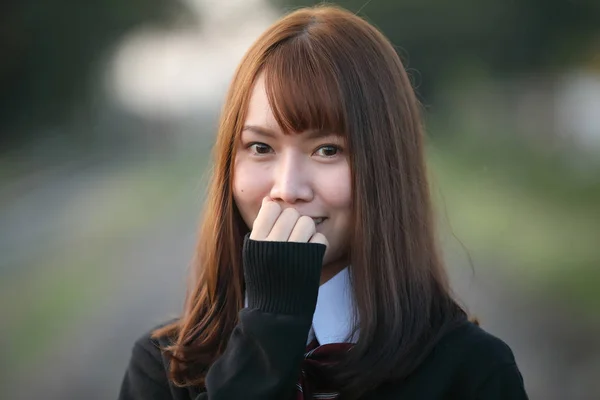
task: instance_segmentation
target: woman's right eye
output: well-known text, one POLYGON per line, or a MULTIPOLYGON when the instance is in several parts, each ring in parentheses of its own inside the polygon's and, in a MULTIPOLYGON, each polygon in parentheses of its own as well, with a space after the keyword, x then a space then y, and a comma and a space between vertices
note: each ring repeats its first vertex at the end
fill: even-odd
POLYGON ((262 143, 258 142, 254 142, 249 145, 248 148, 252 150, 253 154, 261 155, 271 153, 272 149, 269 145, 262 143))

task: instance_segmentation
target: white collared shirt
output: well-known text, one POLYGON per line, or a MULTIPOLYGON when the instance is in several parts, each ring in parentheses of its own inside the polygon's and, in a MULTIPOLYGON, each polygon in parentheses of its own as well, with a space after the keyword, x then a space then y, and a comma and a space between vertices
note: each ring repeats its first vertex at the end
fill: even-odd
POLYGON ((351 337, 354 309, 354 304, 348 268, 346 267, 329 280, 319 287, 316 309, 313 318, 313 323, 308 338, 308 344, 314 336, 321 345, 333 343, 340 343, 347 342, 356 343, 358 334, 351 337))
MULTIPOLYGON (((316 309, 313 316, 313 322, 307 340, 307 344, 311 342, 315 336, 320 345, 345 342, 356 343, 358 338, 358 334, 351 336, 354 310, 354 305, 348 268, 346 267, 329 280, 319 287, 316 309)), ((247 307, 247 298, 245 304, 247 307)))

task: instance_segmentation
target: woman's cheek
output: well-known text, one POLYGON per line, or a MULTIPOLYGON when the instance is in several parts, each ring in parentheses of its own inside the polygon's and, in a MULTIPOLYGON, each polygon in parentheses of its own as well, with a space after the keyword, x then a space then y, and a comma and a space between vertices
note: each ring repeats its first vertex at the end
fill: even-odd
POLYGON ((331 206, 338 208, 350 208, 352 200, 351 183, 351 176, 349 166, 346 164, 341 164, 339 167, 332 170, 327 174, 323 173, 319 174, 320 186, 326 202, 331 206))
POLYGON ((259 168, 252 163, 241 161, 237 161, 235 166, 233 188, 235 202, 246 224, 251 227, 254 220, 258 214, 263 197, 268 194, 269 190, 268 185, 268 177, 263 169, 259 168))

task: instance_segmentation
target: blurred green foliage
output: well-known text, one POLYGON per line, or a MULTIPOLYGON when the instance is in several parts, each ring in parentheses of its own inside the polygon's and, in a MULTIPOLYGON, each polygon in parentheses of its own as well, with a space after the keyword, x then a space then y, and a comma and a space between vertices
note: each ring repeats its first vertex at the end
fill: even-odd
MULTIPOLYGON (((63 124, 75 108, 84 113, 94 106, 89 95, 99 84, 90 81, 93 72, 112 45, 128 30, 141 24, 166 24, 181 14, 182 2, 166 0, 90 0, 86 1, 66 0, 37 1, 23 0, 0 3, 0 142, 0 151, 35 138, 36 128, 63 124)), ((84 136, 93 135, 93 130, 77 130, 74 134, 84 136)))
MULTIPOLYGON (((538 73, 567 65, 590 61, 597 46, 600 29, 600 2, 593 0, 526 0, 512 1, 490 0, 340 0, 331 3, 337 4, 357 13, 379 28, 394 44, 412 72, 421 95, 431 101, 437 84, 442 80, 463 72, 465 65, 474 64, 496 76, 531 71, 538 73)), ((305 0, 269 0, 287 10, 324 3, 320 1, 305 0)))
MULTIPOLYGON (((381 29, 394 43, 405 60, 421 96, 429 102, 434 101, 436 86, 445 79, 452 79, 470 71, 465 65, 473 65, 497 75, 531 71, 539 72, 572 63, 587 62, 594 51, 600 29, 600 2, 593 0, 532 0, 510 1, 488 0, 459 0, 451 2, 439 0, 340 0, 335 3, 359 13, 381 29)), ((84 114, 95 106, 88 95, 94 83, 89 81, 92 71, 112 44, 126 31, 141 24, 159 24, 180 23, 189 15, 184 2, 164 0, 100 1, 57 0, 40 2, 26 1, 5 2, 0 5, 0 128, 0 151, 34 139, 38 127, 61 125, 75 110, 84 114)), ((308 0, 268 0, 283 10, 320 3, 308 0)), ((87 137, 94 134, 93 130, 76 130, 70 135, 87 137)))
POLYGON ((0 304, 9 304, 17 298, 21 299, 18 307, 2 311, 9 312, 5 333, 11 345, 6 356, 15 361, 13 368, 25 368, 52 347, 53 342, 61 339, 60 333, 64 326, 80 319, 91 310, 99 310, 110 296, 115 279, 120 280, 129 266, 123 264, 141 239, 161 229, 167 221, 175 219, 182 210, 189 210, 191 220, 197 219, 198 207, 201 202, 197 197, 203 196, 207 175, 201 172, 206 169, 211 142, 204 140, 195 142, 187 148, 174 154, 147 154, 147 159, 122 165, 113 171, 100 174, 94 184, 83 188, 66 202, 57 212, 64 224, 56 226, 51 237, 46 236, 42 242, 28 248, 29 255, 24 263, 11 267, 12 274, 5 270, 0 285, 0 304))
POLYGON ((560 152, 550 153, 513 135, 490 135, 483 139, 472 131, 455 132, 451 135, 439 135, 434 132, 447 129, 443 121, 434 116, 429 119, 430 142, 428 154, 432 169, 434 194, 442 223, 465 247, 464 251, 474 259, 475 270, 495 268, 497 274, 508 278, 518 292, 533 294, 581 312, 588 318, 596 318, 600 300, 597 284, 600 280, 600 248, 598 241, 600 232, 600 168, 590 164, 584 174, 572 161, 577 155, 577 149, 562 148, 560 152))

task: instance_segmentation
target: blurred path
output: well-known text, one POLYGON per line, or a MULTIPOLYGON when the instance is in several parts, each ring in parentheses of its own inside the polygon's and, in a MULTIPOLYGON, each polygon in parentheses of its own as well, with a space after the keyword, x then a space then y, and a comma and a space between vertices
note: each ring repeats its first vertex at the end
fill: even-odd
MULTIPOLYGON (((133 239, 125 234, 122 238, 128 245, 126 251, 106 256, 116 265, 110 265, 99 275, 111 280, 98 282, 81 281, 76 283, 90 290, 106 294, 92 295, 99 302, 82 312, 83 318, 71 317, 67 326, 61 327, 59 340, 49 336, 49 342, 56 345, 36 360, 36 365, 25 365, 22 371, 16 371, 7 364, 0 363, 4 371, 0 386, 0 399, 111 399, 115 397, 135 338, 171 314, 179 311, 179 304, 183 297, 185 271, 193 250, 200 203, 198 182, 191 182, 184 195, 172 199, 173 203, 163 215, 151 215, 152 221, 146 230, 133 239)), ((41 246, 56 239, 53 232, 65 232, 65 208, 74 205, 68 200, 99 190, 93 186, 106 179, 119 179, 118 169, 124 166, 111 163, 76 169, 67 167, 45 172, 38 177, 28 177, 26 182, 12 184, 23 188, 21 194, 4 185, 1 192, 18 197, 17 201, 6 202, 0 213, 0 225, 2 257, 0 273, 8 283, 16 274, 35 275, 41 272, 51 275, 52 271, 39 271, 44 263, 30 264, 34 271, 20 271, 12 266, 28 265, 28 259, 36 256, 25 250, 28 245, 41 246)), ((18 313, 21 306, 4 304, 0 309, 10 314, 18 313)), ((20 292, 17 296, 28 296, 27 292, 20 292)), ((45 326, 41 323, 38 328, 44 332, 45 326)), ((78 220, 75 216, 66 223, 78 220)), ((106 206, 99 201, 98 207, 106 206)))
POLYGON ((13 388, 19 387, 18 392, 9 390, 9 399, 70 399, 103 400, 116 398, 118 387, 123 376, 134 340, 152 326, 179 311, 179 304, 183 297, 185 270, 193 250, 197 216, 193 214, 194 206, 179 209, 179 213, 156 223, 155 227, 135 245, 121 262, 119 280, 110 285, 110 294, 82 320, 64 330, 62 341, 40 364, 31 367, 31 374, 14 382, 13 388))

